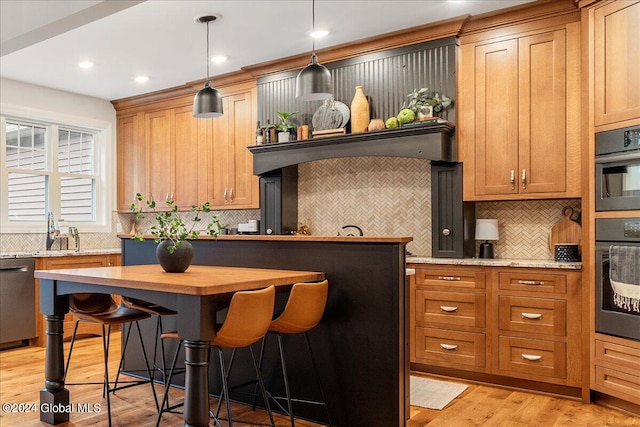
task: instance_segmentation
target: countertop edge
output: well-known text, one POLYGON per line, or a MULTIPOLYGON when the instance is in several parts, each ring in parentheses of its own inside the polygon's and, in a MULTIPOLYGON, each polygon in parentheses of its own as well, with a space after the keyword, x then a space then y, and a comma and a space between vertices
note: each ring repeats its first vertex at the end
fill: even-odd
MULTIPOLYGON (((234 235, 220 235, 216 237, 210 236, 199 236, 198 240, 242 241, 272 241, 295 242, 299 241, 316 242, 335 242, 358 243, 408 243, 413 241, 413 237, 374 236, 325 236, 303 235, 261 235, 238 234, 234 235)), ((116 237, 123 239, 128 239, 132 236, 128 234, 120 234, 116 237)), ((144 235, 143 238, 152 240, 155 237, 151 235, 144 235)))
POLYGON ((121 254, 121 248, 114 248, 112 249, 88 249, 79 251, 73 250, 55 250, 47 251, 43 250, 39 251, 3 252, 0 253, 0 259, 29 258, 42 258, 55 257, 78 256, 101 255, 121 254))
POLYGON ((573 270, 582 270, 582 262, 557 262, 553 260, 539 260, 517 259, 500 259, 456 258, 439 258, 412 256, 406 256, 406 264, 452 265, 473 266, 496 267, 513 267, 536 268, 547 268, 573 270))

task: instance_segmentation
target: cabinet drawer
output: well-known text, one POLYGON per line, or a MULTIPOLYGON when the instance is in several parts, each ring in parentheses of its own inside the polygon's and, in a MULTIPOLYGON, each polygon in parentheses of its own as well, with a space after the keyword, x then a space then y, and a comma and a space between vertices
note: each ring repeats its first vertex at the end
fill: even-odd
POLYGON ((562 342, 538 340, 501 336, 499 339, 499 369, 503 371, 514 372, 536 376, 542 376, 562 379, 566 378, 566 344, 562 342))
POLYGON ((600 389, 600 391, 607 392, 615 396, 626 398, 630 397, 636 402, 640 403, 640 376, 618 371, 613 369, 596 365, 595 368, 595 383, 600 389))
POLYGON ((558 336, 566 336, 567 306, 567 300, 508 296, 503 295, 499 297, 499 325, 501 330, 537 333, 558 336))
POLYGON ((452 325, 478 327, 485 327, 485 312, 486 308, 485 295, 481 294, 454 292, 441 292, 417 289, 415 294, 416 314, 415 318, 417 322, 425 322, 431 324, 452 325))
POLYGON ((524 271, 522 272, 499 272, 499 289, 504 290, 525 291, 545 293, 556 293, 567 294, 567 278, 565 274, 528 273, 524 271))
POLYGON ((473 367, 485 367, 485 334, 464 332, 431 328, 416 327, 415 332, 415 355, 418 361, 423 360, 429 362, 439 362, 442 364, 457 365, 461 365, 473 367))
POLYGON ((416 270, 416 285, 421 286, 433 286, 453 288, 474 289, 485 289, 485 272, 480 269, 468 268, 470 269, 450 268, 420 268, 416 270))
POLYGON ((631 372, 637 375, 640 371, 640 350, 634 348, 599 340, 595 340, 595 363, 598 365, 607 365, 613 367, 617 370, 631 372))

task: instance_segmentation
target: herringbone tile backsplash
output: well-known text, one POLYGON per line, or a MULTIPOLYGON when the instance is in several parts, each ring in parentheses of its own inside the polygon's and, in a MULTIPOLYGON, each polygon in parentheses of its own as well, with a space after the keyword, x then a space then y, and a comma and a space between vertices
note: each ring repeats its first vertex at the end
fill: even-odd
MULTIPOLYGON (((407 249, 418 256, 431 256, 431 215, 430 164, 426 161, 417 159, 368 157, 324 160, 299 165, 299 221, 308 225, 313 235, 336 235, 343 225, 359 225, 368 236, 413 236, 414 240, 407 249)), ((565 205, 579 210, 580 199, 514 201, 510 202, 480 202, 476 204, 476 218, 495 218, 499 220, 500 241, 495 242, 495 257, 517 259, 554 259, 548 248, 549 233, 554 224, 561 219, 561 210, 565 205)))

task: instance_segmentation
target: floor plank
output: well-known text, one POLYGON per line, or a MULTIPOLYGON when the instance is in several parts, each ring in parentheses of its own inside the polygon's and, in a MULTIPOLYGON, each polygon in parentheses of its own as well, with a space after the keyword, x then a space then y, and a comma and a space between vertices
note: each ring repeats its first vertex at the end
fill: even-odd
MULTIPOLYGON (((475 384, 468 384, 467 390, 442 411, 411 407, 411 419, 407 421, 407 427, 536 426, 546 427, 585 426, 601 426, 640 427, 640 418, 596 405, 585 405, 573 400, 563 398, 475 384)), ((0 352, 0 403, 29 403, 26 413, 0 413, 0 427, 39 427, 47 425, 40 422, 38 412, 30 412, 39 405, 39 391, 43 385, 44 349, 35 347, 25 347, 0 352)), ((149 385, 119 391, 112 399, 113 425, 121 427, 146 427, 155 425, 156 413, 149 385)), ((102 381, 102 354, 100 337, 77 341, 67 382, 90 381, 102 381)), ((106 402, 102 398, 101 385, 69 386, 74 403, 101 404, 101 411, 94 413, 72 413, 70 422, 59 425, 63 427, 96 425, 107 426, 106 402)), ((246 406, 234 405, 232 410, 236 416, 258 422, 265 422, 269 418, 264 411, 253 411, 246 406)), ((112 356, 109 361, 113 379, 118 365, 119 336, 116 332, 113 338, 112 356)), ((164 414, 162 426, 182 426, 182 416, 175 414, 164 414)), ((183 391, 173 388, 169 391, 171 399, 182 399, 183 391)), ((287 417, 276 415, 276 425, 281 426, 289 425, 287 417)), ((319 425, 301 420, 295 424, 302 427, 319 427, 319 425)), ((156 386, 160 398, 164 390, 162 386, 156 386)), ((212 399, 212 406, 218 402, 212 399)))

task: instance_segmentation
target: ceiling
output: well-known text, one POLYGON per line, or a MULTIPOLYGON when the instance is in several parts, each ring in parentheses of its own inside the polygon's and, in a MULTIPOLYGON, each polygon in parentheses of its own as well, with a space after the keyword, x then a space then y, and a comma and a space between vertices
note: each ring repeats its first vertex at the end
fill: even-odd
MULTIPOLYGON (((206 78, 206 26, 196 22, 196 17, 213 14, 222 17, 210 25, 211 55, 225 55, 229 59, 221 64, 210 63, 210 75, 214 76, 239 70, 243 67, 311 51, 312 4, 310 0, 248 1, 230 1, 110 0, 106 1, 60 0, 29 1, 23 0, 0 0, 0 77, 11 79, 108 100, 118 99, 178 86, 206 78), (78 63, 87 60, 94 62, 94 67, 87 70, 78 67, 78 63), (143 84, 134 81, 134 77, 141 74, 148 75, 150 80, 143 84)), ((315 42, 319 49, 466 14, 475 15, 532 1, 482 0, 375 0, 369 1, 347 0, 315 0, 315 28, 329 29, 330 35, 315 42)))

